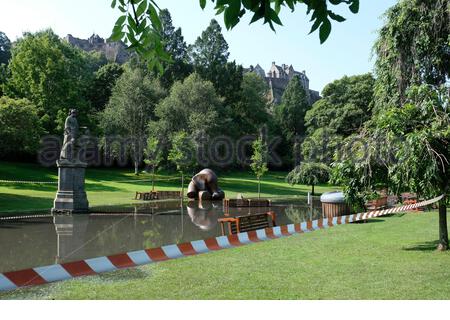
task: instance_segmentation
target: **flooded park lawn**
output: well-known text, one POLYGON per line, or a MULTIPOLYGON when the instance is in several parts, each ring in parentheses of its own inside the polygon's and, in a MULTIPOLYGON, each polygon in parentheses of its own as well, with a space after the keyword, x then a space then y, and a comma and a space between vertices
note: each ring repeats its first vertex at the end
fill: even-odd
POLYGON ((140 205, 101 207, 92 208, 90 214, 68 215, 59 215, 51 216, 49 212, 22 213, 22 217, 0 219, 0 257, 0 272, 14 271, 34 267, 74 261, 113 254, 205 239, 222 235, 219 218, 239 216, 270 212, 275 212, 276 225, 284 225, 319 218, 321 214, 320 202, 316 199, 311 206, 304 200, 279 200, 273 201, 270 207, 223 208, 222 202, 211 201, 200 203, 196 201, 187 202, 175 201, 153 202, 140 205))

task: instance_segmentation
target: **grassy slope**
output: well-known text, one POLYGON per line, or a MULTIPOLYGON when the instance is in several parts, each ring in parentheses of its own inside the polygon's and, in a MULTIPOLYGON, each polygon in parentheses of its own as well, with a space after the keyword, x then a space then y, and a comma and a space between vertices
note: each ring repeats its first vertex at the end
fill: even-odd
MULTIPOLYGON (((151 182, 140 182, 140 180, 147 180, 152 177, 148 174, 142 174, 137 177, 128 169, 105 169, 89 168, 86 173, 86 189, 91 206, 102 205, 132 203, 135 191, 147 191, 151 189, 151 182), (123 182, 131 180, 133 182, 123 182)), ((51 207, 57 187, 56 185, 31 184, 12 184, 0 183, 0 212, 15 210, 46 209, 51 207)), ((0 180, 52 181, 57 181, 57 170, 53 168, 46 168, 36 165, 16 163, 0 162, 0 180)), ((279 172, 266 174, 262 182, 262 197, 285 197, 304 196, 310 190, 309 186, 300 185, 291 187, 283 180, 287 173, 279 172)), ((246 197, 256 196, 257 184, 253 175, 248 172, 233 172, 219 175, 220 187, 225 190, 228 197, 233 197, 238 193, 243 193, 246 197)), ((162 173, 157 176, 158 179, 176 178, 175 179, 156 183, 156 189, 161 190, 180 190, 180 181, 175 174, 162 173)), ((318 186, 315 192, 320 193, 334 189, 328 186, 318 186)), ((185 188, 189 180, 185 179, 185 188)))
POLYGON ((435 252, 438 221, 436 212, 409 214, 375 219, 368 223, 337 226, 333 228, 252 245, 125 270, 32 288, 18 290, 10 293, 0 294, 0 298, 93 299, 450 299, 450 252, 435 252))

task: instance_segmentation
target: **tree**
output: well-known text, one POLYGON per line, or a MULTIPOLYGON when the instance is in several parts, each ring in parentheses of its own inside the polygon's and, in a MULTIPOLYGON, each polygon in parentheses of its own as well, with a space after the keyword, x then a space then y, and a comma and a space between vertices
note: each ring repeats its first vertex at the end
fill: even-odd
POLYGON ((200 37, 198 37, 194 44, 189 47, 189 49, 191 60, 195 67, 202 70, 206 73, 209 71, 213 71, 217 66, 226 64, 229 56, 228 45, 222 34, 220 26, 216 20, 212 19, 209 26, 203 31, 200 37))
POLYGON ((135 171, 137 175, 139 166, 142 159, 143 147, 143 139, 147 132, 147 126, 149 122, 154 116, 154 111, 155 107, 165 93, 156 80, 144 75, 143 71, 137 68, 126 68, 122 76, 118 79, 116 84, 112 91, 111 97, 101 117, 101 124, 106 134, 121 134, 127 136, 131 139, 130 144, 135 171))
POLYGON ((152 168, 152 191, 154 191, 155 170, 163 160, 163 156, 162 151, 160 147, 159 141, 156 137, 150 136, 147 140, 147 144, 145 149, 145 153, 146 159, 144 160, 145 164, 151 166, 152 168))
POLYGON ((282 101, 280 106, 276 107, 275 112, 275 116, 281 128, 285 138, 289 143, 293 143, 295 137, 305 133, 305 129, 304 118, 306 113, 310 106, 309 105, 305 90, 302 85, 300 77, 294 76, 289 82, 282 96, 282 101))
MULTIPOLYGON (((450 100, 448 88, 444 86, 436 89, 428 85, 423 85, 419 87, 411 87, 408 92, 406 103, 403 107, 393 109, 381 115, 377 122, 377 127, 387 133, 387 139, 392 134, 403 134, 405 141, 396 144, 397 150, 396 155, 398 159, 389 169, 394 185, 402 189, 411 188, 420 195, 427 197, 438 196, 442 194, 446 196, 450 193, 450 114, 449 108, 450 100)), ((445 196, 439 203, 439 250, 447 250, 449 246, 448 241, 446 206, 448 200, 445 196)), ((393 144, 399 140, 388 139, 386 143, 393 144)))
POLYGON ((38 149, 41 135, 43 131, 39 119, 36 106, 26 99, 12 99, 5 96, 0 98, 0 153, 3 158, 11 158, 11 157, 23 154, 30 154, 34 152, 38 149))
POLYGON ((297 166, 288 174, 286 178, 287 182, 292 185, 297 184, 303 184, 310 185, 312 189, 311 192, 314 197, 315 192, 314 188, 316 184, 328 182, 329 178, 329 167, 325 164, 321 163, 307 162, 303 162, 297 166))
MULTIPOLYGON (((122 40, 148 61, 151 68, 158 68, 162 74, 163 69, 162 62, 171 60, 161 44, 161 20, 158 12, 159 8, 155 0, 112 0, 110 7, 119 9, 122 13, 117 20, 113 29, 111 39, 115 41, 122 40)), ((224 21, 227 29, 232 29, 247 12, 253 14, 251 23, 262 19, 274 30, 274 24, 282 25, 279 15, 282 6, 287 6, 293 12, 298 4, 306 4, 308 14, 312 12, 311 21, 314 21, 310 33, 318 29, 321 44, 327 39, 331 31, 331 19, 342 23, 346 19, 329 9, 327 0, 257 0, 253 1, 241 0, 226 0, 220 1, 210 0, 216 3, 215 9, 217 14, 224 14, 224 21)), ((359 0, 329 0, 330 4, 334 6, 345 3, 352 13, 357 13, 359 9, 359 0)), ((200 7, 205 8, 207 0, 200 0, 200 7)))
POLYGON ((223 132, 232 136, 237 134, 233 129, 234 125, 233 110, 242 98, 242 90, 241 86, 243 77, 243 67, 233 62, 228 62, 229 53, 227 43, 223 36, 221 28, 217 21, 213 19, 208 26, 197 39, 194 44, 189 47, 190 58, 196 72, 204 79, 212 82, 219 96, 224 98, 223 107, 220 111, 219 115, 222 120, 223 127, 223 132))
POLYGON ((371 117, 373 104, 373 89, 375 80, 371 74, 367 74, 351 76, 345 76, 326 85, 322 92, 322 99, 315 102, 311 109, 306 112, 305 119, 305 123, 310 133, 317 129, 326 127, 335 133, 345 137, 355 132, 371 117))
POLYGON ((307 136, 301 145, 301 154, 304 160, 308 162, 321 162, 325 164, 329 165, 335 160, 336 152, 339 151, 344 139, 341 135, 336 134, 331 130, 327 127, 317 129, 312 133, 307 136))
POLYGON ((6 35, 5 33, 0 31, 0 65, 3 64, 7 65, 11 56, 11 43, 9 39, 6 35))
POLYGON ((194 156, 195 148, 192 142, 192 138, 186 132, 182 130, 175 133, 171 136, 171 140, 172 148, 171 148, 168 156, 168 160, 175 164, 177 170, 181 173, 182 177, 182 193, 184 196, 184 174, 195 166, 195 161, 194 156))
POLYGON ((243 79, 241 87, 241 97, 234 107, 232 117, 234 125, 234 131, 243 134, 254 134, 259 130, 261 126, 267 122, 269 117, 268 110, 268 103, 267 94, 268 88, 266 82, 259 76, 252 72, 250 72, 243 75, 243 79))
POLYGON ((26 98, 35 104, 38 109, 38 115, 46 131, 50 133, 62 132, 67 113, 70 108, 78 109, 80 116, 80 122, 87 124, 92 120, 88 115, 87 88, 91 85, 92 75, 86 54, 82 51, 61 40, 51 29, 34 33, 25 33, 23 38, 18 39, 12 51, 12 55, 9 65, 9 73, 8 82, 4 89, 6 95, 19 98, 26 98))
MULTIPOLYGON (((413 0, 411 1, 401 1, 387 11, 385 23, 374 47, 377 58, 375 65, 376 78, 375 91, 375 101, 376 113, 380 113, 373 121, 374 128, 368 132, 378 132, 383 141, 383 145, 393 145, 397 149, 395 153, 402 161, 388 163, 389 170, 387 175, 394 185, 405 186, 400 182, 410 182, 413 189, 426 196, 440 194, 448 194, 448 164, 449 160, 448 129, 448 87, 443 89, 439 87, 445 84, 450 74, 450 52, 448 48, 448 36, 450 32, 450 19, 448 12, 450 5, 449 0, 413 0), (396 133, 407 143, 395 143, 391 137, 396 133), (385 130, 376 130, 381 127, 385 130)), ((443 199, 439 206, 439 249, 448 249, 448 242, 446 214, 446 203, 443 199)))
MULTIPOLYGON (((344 191, 348 199, 362 203, 379 187, 388 187, 399 192, 404 191, 415 191, 419 196, 432 197, 449 194, 450 166, 450 111, 448 107, 450 102, 448 88, 443 86, 437 89, 429 85, 423 85, 418 87, 414 86, 408 90, 405 104, 380 111, 361 133, 359 138, 362 143, 352 145, 341 161, 337 163, 333 169, 333 181, 340 184, 344 185, 344 191)), ((448 250, 448 237, 446 213, 446 204, 449 198, 445 198, 439 202, 439 250, 448 250)))
POLYGON ((93 108, 97 111, 102 111, 105 107, 108 102, 111 95, 112 90, 115 85, 117 80, 124 72, 123 67, 115 63, 109 63, 99 68, 95 73, 93 81, 92 86, 89 93, 91 103, 93 108))
POLYGON ((258 182, 258 198, 260 198, 260 182, 262 177, 268 170, 267 164, 268 162, 268 152, 266 144, 260 136, 259 138, 254 141, 252 145, 253 153, 251 160, 251 168, 257 178, 258 182))
POLYGON ((181 28, 175 28, 173 25, 171 15, 167 9, 162 9, 159 14, 161 22, 161 26, 162 30, 161 35, 161 40, 165 51, 171 56, 171 62, 163 62, 164 71, 160 76, 161 84, 166 88, 170 88, 174 82, 185 79, 192 71, 192 67, 188 62, 187 45, 182 34, 181 28))
POLYGON ((326 85, 322 92, 322 99, 315 102, 311 109, 306 112, 305 119, 305 123, 308 135, 303 142, 301 148, 304 159, 309 162, 316 161, 322 162, 329 165, 333 162, 335 153, 339 150, 342 141, 349 136, 356 133, 372 115, 374 78, 371 74, 363 74, 349 77, 345 76, 326 85))
POLYGON ((217 95, 211 82, 202 80, 198 74, 193 73, 182 82, 178 81, 174 83, 169 95, 157 105, 155 113, 158 118, 158 127, 160 131, 164 132, 163 135, 169 136, 174 129, 178 131, 183 130, 193 138, 199 137, 201 135, 211 135, 217 129, 218 113, 222 105, 221 100, 217 95))
POLYGON ((377 57, 375 64, 375 70, 377 77, 375 89, 376 106, 377 110, 383 109, 387 106, 397 106, 405 102, 407 89, 412 85, 418 85, 425 83, 438 86, 445 83, 450 73, 450 50, 448 50, 448 36, 450 32, 449 0, 414 0, 408 1, 402 0, 388 10, 385 15, 386 21, 380 32, 374 47, 374 51, 377 57))

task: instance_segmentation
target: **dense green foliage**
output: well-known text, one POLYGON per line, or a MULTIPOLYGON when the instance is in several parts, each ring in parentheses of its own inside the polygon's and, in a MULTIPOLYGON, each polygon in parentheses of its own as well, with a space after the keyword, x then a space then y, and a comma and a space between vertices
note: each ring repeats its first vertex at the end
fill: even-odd
MULTIPOLYGON (((157 69, 163 74, 163 64, 171 61, 170 55, 165 51, 161 35, 163 27, 162 22, 163 18, 156 0, 111 0, 111 7, 120 9, 121 14, 117 20, 112 31, 111 39, 115 41, 122 40, 126 43, 148 62, 151 69, 157 69)), ((310 21, 314 21, 311 28, 310 33, 318 29, 321 44, 327 39, 332 29, 331 20, 342 22, 346 19, 328 8, 335 5, 346 4, 352 13, 357 13, 359 9, 359 0, 252 0, 211 0, 215 4, 216 14, 223 14, 226 28, 231 30, 247 12, 253 14, 251 23, 262 19, 274 30, 274 24, 282 25, 279 15, 282 6, 287 7, 293 12, 298 4, 303 4, 307 6, 307 13, 312 13, 310 21)), ((200 0, 200 7, 205 8, 207 0, 200 0)))
POLYGON ((182 82, 175 82, 170 91, 170 94, 158 104, 154 112, 159 120, 151 125, 155 127, 157 136, 164 136, 168 137, 173 132, 184 130, 188 134, 193 138, 203 135, 211 135, 217 132, 219 122, 218 115, 222 106, 222 102, 216 93, 213 85, 208 81, 203 80, 198 74, 194 73, 187 78, 182 82))
POLYGON ((307 136, 302 145, 302 157, 308 161, 320 161, 329 165, 334 161, 335 153, 340 149, 342 140, 355 133, 362 127, 365 122, 371 118, 373 103, 373 95, 374 79, 371 74, 365 74, 348 77, 346 76, 325 86, 322 92, 322 99, 318 100, 306 113, 305 118, 305 124, 307 128, 307 136))
POLYGON ((261 77, 254 73, 246 73, 243 77, 241 86, 242 92, 240 99, 234 106, 231 117, 232 121, 231 128, 240 134, 255 134, 263 125, 269 121, 270 117, 268 110, 268 89, 267 84, 261 77))
POLYGON ((26 99, 13 99, 6 97, 0 97, 0 154, 2 154, 2 158, 10 158, 12 156, 35 152, 39 147, 40 137, 43 131, 39 119, 36 106, 26 99))
POLYGON ((95 71, 93 82, 91 88, 89 92, 89 96, 92 106, 95 111, 102 111, 105 107, 108 102, 111 95, 112 90, 115 85, 118 78, 122 75, 123 71, 123 67, 115 63, 110 63, 100 67, 97 71, 95 71))
POLYGON ((305 89, 304 89, 299 76, 294 76, 289 82, 282 96, 281 105, 275 108, 275 114, 276 120, 281 128, 285 139, 290 143, 293 143, 296 137, 304 134, 305 130, 305 125, 304 121, 306 112, 310 108, 305 89))
POLYGON ((370 119, 373 102, 373 93, 374 79, 371 74, 365 74, 349 77, 345 76, 326 85, 322 91, 322 99, 318 100, 306 114, 305 121, 309 132, 326 127, 333 132, 342 136, 347 136, 357 131, 366 120, 370 119))
POLYGON ((377 109, 383 109, 387 106, 396 106, 405 102, 408 86, 424 84, 439 85, 445 83, 450 71, 450 55, 449 44, 450 22, 450 4, 448 0, 401 0, 398 4, 389 9, 385 15, 386 21, 380 32, 374 48, 377 58, 375 65, 377 79, 375 91, 377 109))
POLYGON ((92 79, 91 66, 89 54, 75 48, 63 41, 50 29, 32 34, 27 33, 15 43, 9 65, 9 76, 5 91, 6 95, 19 98, 26 98, 35 104, 38 109, 38 114, 45 129, 50 133, 61 132, 69 108, 78 108, 83 123, 87 123, 87 118, 89 104, 87 100, 87 91, 92 79))

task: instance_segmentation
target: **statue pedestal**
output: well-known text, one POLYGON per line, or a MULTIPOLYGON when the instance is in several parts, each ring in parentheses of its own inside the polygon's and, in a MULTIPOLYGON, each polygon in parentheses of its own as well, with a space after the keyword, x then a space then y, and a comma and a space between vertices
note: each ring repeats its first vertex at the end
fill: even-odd
POLYGON ((78 162, 73 162, 64 160, 57 161, 59 179, 58 177, 58 189, 52 210, 52 214, 83 213, 89 213, 89 205, 85 189, 85 169, 88 165, 86 163, 78 162))

